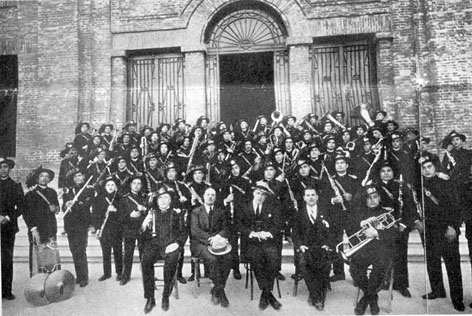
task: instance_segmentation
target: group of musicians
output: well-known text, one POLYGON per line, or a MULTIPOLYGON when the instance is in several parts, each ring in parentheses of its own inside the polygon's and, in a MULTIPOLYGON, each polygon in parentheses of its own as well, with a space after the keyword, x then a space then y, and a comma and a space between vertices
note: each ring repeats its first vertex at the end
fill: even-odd
MULTIPOLYGON (((253 128, 244 120, 239 120, 234 127, 221 122, 212 127, 208 118, 201 116, 193 127, 178 118, 173 125, 165 123, 155 129, 145 125, 138 131, 136 122, 127 122, 119 132, 112 124, 104 124, 96 131, 85 121, 77 126, 74 142, 66 144, 59 172, 60 197, 48 184, 54 177, 54 171, 39 167, 27 179, 28 192, 24 198, 21 187, 8 176, 15 162, 7 158, 0 160, 0 217, 2 240, 2 298, 14 299, 11 289, 12 267, 11 263, 18 216, 24 215, 31 243, 45 243, 58 235, 55 215, 60 211, 59 200, 64 214, 64 227, 74 262, 77 284, 84 288, 89 282, 86 246, 90 226, 100 240, 103 256, 103 273, 99 282, 112 277, 111 256, 113 251, 117 281, 123 286, 130 280, 134 251, 137 244, 142 270, 146 314, 156 305, 154 294, 154 262, 164 260, 164 285, 161 307, 167 311, 174 280, 187 283, 182 274, 185 244, 189 238, 192 258, 199 258, 204 264, 202 274, 212 280, 211 301, 224 307, 230 306, 224 287, 232 269, 234 279, 240 279, 239 263, 250 263, 261 291, 259 307, 262 311, 270 305, 277 310, 282 306, 272 293, 275 279, 285 280, 281 270, 283 241, 293 242, 295 271, 291 278, 306 281, 309 293, 309 303, 319 310, 323 310, 327 290, 332 282, 344 280, 347 262, 354 283, 364 294, 355 307, 355 315, 363 315, 369 305, 372 314, 378 314, 377 294, 385 285, 386 274, 393 273, 393 289, 410 298, 407 258, 409 232, 416 229, 420 232, 426 254, 428 274, 432 291, 422 296, 424 300, 446 297, 441 268, 441 258, 445 260, 453 306, 457 311, 464 311, 462 281, 458 236, 462 222, 466 223, 469 247, 472 251, 472 219, 467 206, 472 206, 472 154, 464 146, 465 136, 452 130, 441 143, 446 152, 442 162, 426 149, 429 139, 409 128, 400 132, 397 122, 387 119, 385 111, 377 111, 369 123, 348 127, 343 112, 336 111, 320 119, 317 115, 309 114, 299 121, 292 114, 282 118, 279 112, 271 117, 259 116, 253 128), (348 237, 349 250, 343 243, 345 233, 348 237)), ((192 262, 191 282, 201 273, 192 262)))

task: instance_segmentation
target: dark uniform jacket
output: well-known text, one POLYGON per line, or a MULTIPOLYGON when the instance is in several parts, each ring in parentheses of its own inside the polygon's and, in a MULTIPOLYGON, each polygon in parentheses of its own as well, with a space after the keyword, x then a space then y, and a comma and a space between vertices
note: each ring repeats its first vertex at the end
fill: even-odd
POLYGON ((133 211, 137 210, 137 204, 133 201, 135 201, 140 205, 147 206, 146 195, 139 193, 137 194, 130 192, 125 194, 121 200, 121 203, 123 211, 123 223, 122 221, 123 229, 123 238, 138 238, 141 231, 141 225, 145 217, 145 212, 140 212, 140 216, 136 218, 133 218, 130 216, 133 211))
POLYGON ((28 227, 28 235, 31 242, 31 230, 33 227, 37 227, 41 240, 41 243, 45 243, 51 238, 55 238, 57 233, 57 225, 55 213, 50 210, 49 204, 59 207, 59 203, 56 191, 50 187, 42 188, 38 186, 36 189, 28 192, 25 196, 26 205, 23 217, 28 227), (37 192, 37 191, 42 193, 48 201, 47 203, 37 192))
POLYGON ((16 233, 19 231, 18 226, 17 219, 22 213, 25 206, 25 201, 23 191, 21 184, 14 181, 9 177, 4 180, 0 179, 0 215, 9 217, 10 221, 2 225, 1 229, 2 233, 7 232, 12 233, 16 233))
MULTIPOLYGON (((91 208, 92 202, 94 198, 94 190, 91 188, 85 188, 74 205, 69 213, 65 215, 64 220, 64 228, 66 232, 70 232, 74 230, 86 230, 91 224, 91 208)), ((66 210, 66 203, 73 200, 76 195, 82 188, 82 186, 79 187, 75 186, 70 188, 68 192, 63 195, 63 209, 66 210)))
POLYGON ((117 238, 121 237, 122 223, 124 215, 120 200, 121 200, 120 196, 117 194, 112 193, 112 195, 106 192, 97 195, 93 200, 92 207, 92 224, 96 230, 100 229, 106 219, 106 224, 103 226, 102 235, 102 239, 108 239, 117 238), (108 212, 108 220, 106 217, 107 210, 110 203, 118 210, 115 212, 108 212))

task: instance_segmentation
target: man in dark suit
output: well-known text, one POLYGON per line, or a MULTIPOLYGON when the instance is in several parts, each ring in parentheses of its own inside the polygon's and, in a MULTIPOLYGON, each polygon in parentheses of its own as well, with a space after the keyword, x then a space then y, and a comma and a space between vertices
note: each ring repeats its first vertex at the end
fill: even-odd
POLYGON ((253 193, 253 199, 245 208, 241 213, 239 221, 239 230, 241 233, 241 245, 248 248, 241 251, 246 253, 260 288, 262 292, 259 304, 259 308, 263 310, 267 308, 269 304, 276 310, 280 309, 282 305, 276 299, 272 293, 274 282, 279 270, 279 257, 278 244, 281 232, 282 224, 282 217, 279 209, 265 199, 273 197, 273 192, 265 181, 258 181, 253 193))
POLYGON ((22 213, 24 206, 24 196, 21 184, 14 181, 10 178, 9 173, 16 163, 10 159, 0 158, 0 212, 1 238, 2 288, 2 299, 12 300, 16 298, 12 293, 13 265, 13 255, 15 239, 15 235, 19 231, 18 226, 17 219, 22 213))
POLYGON ((216 305, 220 303, 222 307, 228 307, 229 303, 224 290, 231 267, 231 247, 227 240, 229 237, 229 213, 219 208, 215 208, 216 192, 213 188, 209 187, 204 192, 203 199, 204 204, 191 212, 190 249, 193 256, 203 259, 209 265, 210 271, 210 278, 213 282, 214 286, 211 291, 212 297, 212 302, 216 305))
POLYGON ((305 204, 297 214, 294 223, 294 247, 300 257, 299 266, 302 272, 309 291, 310 301, 317 310, 323 310, 326 292, 329 285, 330 260, 334 255, 333 251, 334 247, 334 240, 330 228, 328 217, 325 217, 324 211, 318 207, 318 195, 314 187, 305 187, 303 197, 305 204))
POLYGON ((154 277, 154 263, 158 260, 164 260, 164 289, 162 295, 162 309, 166 311, 169 309, 169 298, 172 288, 172 281, 177 270, 180 250, 185 244, 187 237, 187 233, 181 209, 171 207, 172 201, 170 192, 164 186, 156 192, 157 206, 151 201, 150 209, 142 224, 144 249, 141 262, 142 268, 144 291, 144 296, 147 301, 144 309, 145 313, 149 313, 155 305, 154 292, 155 292, 154 277))

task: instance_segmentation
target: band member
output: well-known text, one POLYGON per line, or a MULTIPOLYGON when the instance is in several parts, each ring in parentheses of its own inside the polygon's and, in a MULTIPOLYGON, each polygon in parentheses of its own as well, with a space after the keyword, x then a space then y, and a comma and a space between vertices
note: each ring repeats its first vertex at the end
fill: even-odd
POLYGON ((144 245, 141 263, 142 268, 144 291, 144 297, 147 301, 144 309, 145 313, 149 313, 156 304, 154 296, 155 289, 154 268, 154 263, 158 260, 164 260, 164 289, 162 295, 162 299, 161 308, 166 312, 169 308, 169 297, 171 293, 173 284, 172 284, 177 268, 180 251, 184 246, 187 239, 187 234, 181 209, 171 207, 172 201, 171 195, 164 186, 158 190, 156 197, 151 203, 150 208, 140 228, 144 231, 143 238, 144 245), (154 200, 158 200, 155 204, 154 200))
POLYGON ((112 177, 116 179, 118 184, 118 192, 121 196, 129 192, 129 187, 130 181, 133 175, 133 173, 129 171, 128 166, 127 168, 128 163, 126 158, 123 156, 119 156, 116 158, 117 170, 117 171, 113 173, 112 177))
POLYGON ((108 151, 104 150, 98 152, 89 165, 86 172, 87 178, 93 175, 92 183, 96 183, 98 187, 101 186, 105 178, 112 175, 111 167, 110 167, 113 161, 112 158, 108 161, 106 159, 108 155, 108 151))
MULTIPOLYGON (((168 191, 172 198, 172 207, 180 209, 182 211, 182 215, 185 220, 189 209, 191 209, 190 201, 191 199, 191 194, 182 182, 177 181, 177 166, 173 162, 169 162, 165 167, 165 178, 162 184, 168 191)), ((182 272, 184 260, 184 247, 181 247, 180 252, 180 256, 178 264, 177 279, 180 283, 185 284, 187 283, 186 279, 183 277, 182 272)))
MULTIPOLYGON (((330 174, 326 174, 324 182, 323 201, 320 201, 324 207, 331 215, 331 230, 335 237, 335 242, 338 243, 342 241, 344 232, 346 228, 346 220, 347 214, 351 211, 353 198, 355 196, 360 185, 357 177, 348 173, 349 161, 344 155, 337 155, 334 160, 334 164, 336 172, 334 175, 330 174)), ((333 264, 333 271, 334 275, 329 279, 332 282, 340 280, 345 280, 344 263, 341 257, 333 264)), ((326 167, 324 171, 326 172, 326 167)))
POLYGON ((316 309, 322 311, 324 307, 326 292, 329 286, 329 276, 333 254, 334 245, 328 218, 322 209, 318 205, 318 194, 314 187, 307 186, 303 191, 304 192, 303 199, 305 204, 299 211, 296 216, 294 223, 294 247, 297 251, 300 258, 299 266, 303 275, 309 291, 309 299, 316 309))
POLYGON ((132 176, 130 183, 130 192, 123 196, 122 205, 124 214, 123 221, 123 233, 124 245, 123 270, 120 285, 125 285, 130 279, 136 242, 138 243, 139 258, 142 258, 143 248, 140 232, 141 225, 145 217, 145 213, 147 210, 147 203, 145 194, 142 193, 143 183, 142 178, 137 176, 132 176))
POLYGON ((138 176, 142 176, 144 171, 144 165, 142 160, 140 157, 140 152, 139 147, 135 146, 132 146, 129 151, 128 155, 129 169, 132 173, 138 176))
POLYGON ((111 253, 113 249, 115 267, 115 271, 117 275, 116 280, 120 282, 123 268, 123 254, 122 231, 123 210, 120 204, 120 197, 117 193, 118 187, 116 179, 109 177, 103 182, 103 190, 100 190, 93 201, 93 206, 92 219, 93 225, 96 230, 96 235, 100 242, 103 259, 103 274, 97 281, 103 281, 111 277, 111 253))
POLYGON ((87 122, 80 122, 75 129, 75 135, 76 135, 73 142, 74 143, 74 147, 78 150, 79 155, 82 157, 86 157, 88 150, 88 145, 91 140, 92 136, 87 132, 90 128, 90 124, 87 122))
POLYGON ((99 135, 101 136, 105 146, 106 146, 106 149, 110 149, 111 146, 112 148, 113 135, 111 135, 111 133, 114 129, 114 125, 110 123, 106 123, 101 125, 98 131, 99 135))
POLYGON ((91 223, 91 218, 90 209, 94 195, 94 191, 91 186, 84 188, 85 182, 85 175, 79 168, 72 175, 74 184, 63 197, 63 209, 65 210, 64 223, 64 228, 67 234, 68 241, 70 250, 72 254, 76 275, 76 282, 82 287, 87 286, 89 278, 88 269, 88 264, 86 251, 88 240, 88 230, 91 223))
POLYGON ((458 200, 453 191, 449 190, 451 186, 449 182, 438 177, 437 172, 439 165, 439 158, 431 153, 420 158, 421 172, 423 179, 423 189, 424 196, 423 200, 424 220, 424 228, 419 226, 419 230, 425 234, 425 248, 428 274, 432 291, 422 296, 425 299, 445 298, 446 294, 444 286, 441 265, 441 258, 443 258, 445 263, 449 279, 450 293, 454 308, 459 311, 464 311, 462 279, 459 248, 460 221, 460 209, 457 204, 458 200))
POLYGON ((334 166, 335 164, 336 150, 337 143, 336 142, 336 136, 332 134, 328 134, 323 140, 325 149, 322 159, 324 163, 330 174, 334 174, 335 170, 334 166))
POLYGON ((29 257, 30 277, 38 271, 32 271, 33 267, 32 256, 33 244, 44 244, 56 239, 57 231, 57 224, 55 214, 60 210, 58 198, 56 191, 47 185, 54 179, 54 171, 40 167, 34 170, 27 179, 26 184, 30 191, 25 194, 25 208, 23 216, 28 228, 28 236, 30 244, 29 257))
POLYGON ((17 219, 22 214, 25 204, 23 190, 21 184, 12 180, 10 176, 10 171, 14 168, 15 163, 12 159, 0 158, 0 209, 1 253, 1 260, 2 268, 1 272, 2 280, 2 299, 14 300, 15 296, 12 292, 13 268, 13 258, 15 238, 16 233, 19 231, 17 219))
POLYGON ((221 191, 221 197, 224 197, 223 204, 230 213, 229 232, 229 241, 232 247, 231 253, 232 259, 231 267, 233 270, 233 277, 238 280, 242 278, 239 270, 240 258, 238 252, 239 247, 238 243, 239 239, 239 234, 236 220, 242 210, 249 201, 250 197, 249 193, 251 189, 250 181, 241 176, 240 162, 233 158, 229 163, 231 168, 230 172, 231 176, 227 181, 221 191))
POLYGON ((362 148, 363 148, 362 152, 356 157, 353 163, 352 171, 358 178, 362 180, 366 176, 367 172, 371 166, 374 161, 376 156, 372 148, 373 140, 368 137, 364 137, 363 142, 362 148))
POLYGON ((281 239, 282 221, 280 211, 270 203, 270 199, 274 198, 273 192, 267 183, 261 181, 256 183, 253 193, 253 200, 247 204, 243 211, 239 220, 239 230, 241 233, 241 244, 248 248, 244 250, 246 254, 259 286, 262 291, 259 304, 259 308, 263 310, 267 308, 269 304, 276 310, 280 309, 282 305, 277 300, 272 293, 274 282, 279 270, 279 240, 281 239))
POLYGON ((387 271, 393 255, 394 247, 394 242, 397 235, 397 228, 393 225, 379 226, 377 218, 381 215, 390 212, 394 209, 382 207, 378 189, 374 184, 363 188, 362 200, 365 204, 355 211, 350 221, 351 231, 356 231, 360 228, 364 229, 362 233, 368 239, 372 240, 352 255, 350 259, 350 270, 354 283, 363 291, 364 295, 357 303, 355 310, 355 315, 363 315, 369 304, 372 315, 377 315, 379 312, 377 292, 382 289, 383 283, 383 277, 387 271), (370 273, 368 276, 368 266, 373 265, 370 273))
POLYGON ((123 130, 129 134, 131 144, 138 146, 140 142, 140 136, 138 132, 137 131, 137 123, 133 121, 127 121, 123 127, 123 130))
POLYGON ((147 160, 149 165, 149 167, 145 173, 144 172, 146 186, 145 188, 147 193, 152 192, 157 192, 158 189, 163 179, 162 171, 158 166, 158 160, 157 156, 153 153, 149 153, 148 156, 147 160))
POLYGON ((210 271, 210 278, 215 286, 211 289, 212 298, 212 302, 216 305, 221 303, 221 307, 228 307, 229 303, 224 290, 231 267, 231 256, 229 253, 231 250, 231 246, 227 241, 229 234, 228 222, 229 220, 229 213, 222 209, 215 207, 216 195, 216 191, 211 187, 204 190, 204 204, 193 210, 191 216, 190 243, 190 247, 193 257, 197 257, 202 259, 209 265, 210 271))
POLYGON ((73 183, 68 183, 67 179, 72 180, 71 176, 71 170, 73 172, 76 168, 83 169, 84 167, 83 165, 85 160, 78 156, 78 152, 76 148, 72 146, 66 149, 67 153, 67 158, 65 158, 61 161, 59 171, 58 186, 59 188, 68 187, 73 185, 73 183))

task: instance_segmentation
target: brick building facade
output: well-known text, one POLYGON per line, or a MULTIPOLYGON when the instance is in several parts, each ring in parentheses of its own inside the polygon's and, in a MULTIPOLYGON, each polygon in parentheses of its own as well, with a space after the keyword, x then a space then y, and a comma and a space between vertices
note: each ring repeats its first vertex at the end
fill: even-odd
POLYGON ((81 120, 89 121, 96 129, 101 123, 112 121, 117 127, 130 118, 153 125, 184 116, 192 125, 197 117, 205 113, 214 121, 224 118, 224 110, 220 66, 223 59, 242 53, 272 53, 273 81, 274 109, 300 117, 312 111, 322 116, 324 111, 339 107, 348 112, 360 102, 370 102, 374 108, 383 108, 403 127, 413 126, 418 128, 436 144, 453 128, 472 137, 471 113, 472 89, 472 3, 467 0, 188 0, 162 1, 135 0, 49 0, 45 1, 0 1, 0 55, 15 55, 18 62, 16 145, 15 154, 20 171, 41 164, 58 169, 59 154, 65 142, 72 140, 75 124, 81 120), (418 93, 415 82, 417 76, 426 81, 426 86, 418 93))

